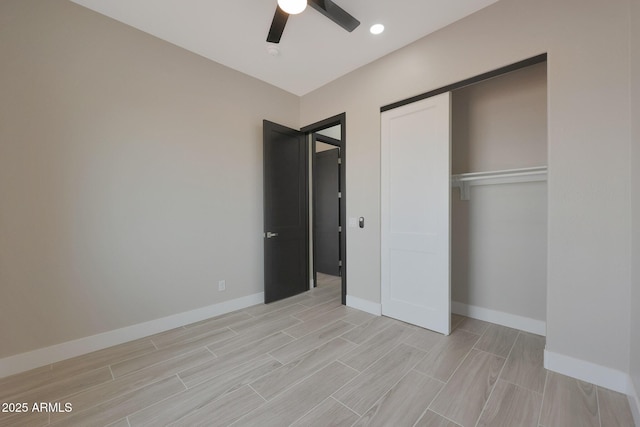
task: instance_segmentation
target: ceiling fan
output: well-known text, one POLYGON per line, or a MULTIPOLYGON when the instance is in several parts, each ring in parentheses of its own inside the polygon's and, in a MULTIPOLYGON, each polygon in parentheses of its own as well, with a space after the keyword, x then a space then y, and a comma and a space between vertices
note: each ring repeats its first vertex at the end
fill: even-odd
POLYGON ((290 14, 296 14, 302 12, 307 4, 348 31, 351 32, 361 24, 358 20, 330 0, 301 0, 293 1, 294 4, 292 10, 286 5, 292 1, 278 0, 278 3, 267 38, 267 42, 272 43, 279 43, 287 21, 290 14))

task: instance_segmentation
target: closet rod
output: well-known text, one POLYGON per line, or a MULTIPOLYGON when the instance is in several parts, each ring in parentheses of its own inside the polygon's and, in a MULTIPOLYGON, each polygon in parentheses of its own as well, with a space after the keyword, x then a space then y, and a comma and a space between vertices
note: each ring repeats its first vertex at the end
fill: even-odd
POLYGON ((470 200, 470 186, 483 185, 503 184, 529 182, 546 181, 547 169, 546 165, 541 167, 535 167, 505 170, 482 172, 458 174, 451 177, 451 185, 460 189, 460 196, 461 200, 470 200))

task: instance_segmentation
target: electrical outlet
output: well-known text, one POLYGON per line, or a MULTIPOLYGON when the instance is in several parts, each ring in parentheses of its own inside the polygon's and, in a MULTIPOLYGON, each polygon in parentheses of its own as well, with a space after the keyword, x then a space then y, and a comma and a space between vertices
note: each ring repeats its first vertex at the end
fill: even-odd
POLYGON ((226 281, 224 280, 220 280, 218 283, 218 290, 221 291, 225 291, 226 289, 226 281))

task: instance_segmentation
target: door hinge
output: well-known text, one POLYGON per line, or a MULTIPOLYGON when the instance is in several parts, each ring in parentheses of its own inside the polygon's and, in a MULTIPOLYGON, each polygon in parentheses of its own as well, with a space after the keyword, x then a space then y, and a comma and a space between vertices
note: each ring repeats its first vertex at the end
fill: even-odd
POLYGON ((342 232, 342 226, 338 226, 338 231, 341 232, 342 232))
POLYGON ((338 163, 339 165, 342 164, 342 159, 340 158, 338 158, 338 163))
POLYGON ((342 267, 343 263, 342 265, 342 260, 339 260, 338 266, 341 267, 342 267))
POLYGON ((338 192, 338 198, 342 199, 340 198, 342 198, 342 193, 340 192, 338 192))

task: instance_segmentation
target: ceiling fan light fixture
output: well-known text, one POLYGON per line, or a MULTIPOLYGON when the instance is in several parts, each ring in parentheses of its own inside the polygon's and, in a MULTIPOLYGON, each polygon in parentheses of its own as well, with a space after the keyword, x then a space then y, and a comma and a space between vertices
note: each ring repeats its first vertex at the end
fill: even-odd
POLYGON ((371 26, 370 29, 371 34, 377 35, 382 33, 383 32, 385 28, 384 25, 380 24, 375 24, 371 26))
POLYGON ((277 0, 278 6, 285 12, 291 15, 299 14, 304 11, 307 5, 307 0, 277 0))

